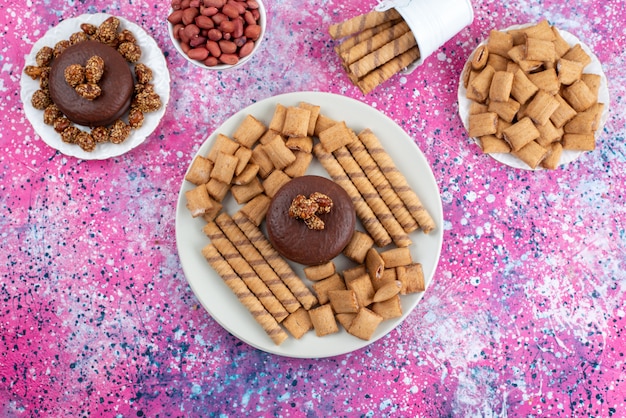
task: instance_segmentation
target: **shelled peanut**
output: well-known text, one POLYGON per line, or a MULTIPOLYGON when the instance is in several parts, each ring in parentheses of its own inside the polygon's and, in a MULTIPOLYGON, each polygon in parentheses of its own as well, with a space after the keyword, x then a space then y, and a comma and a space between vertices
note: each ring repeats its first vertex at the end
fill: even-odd
POLYGON ((168 17, 168 21, 173 25, 173 34, 176 40, 180 42, 180 46, 190 59, 198 61, 208 66, 213 66, 221 64, 234 65, 253 51, 255 44, 262 32, 258 0, 171 0, 172 11, 168 17))

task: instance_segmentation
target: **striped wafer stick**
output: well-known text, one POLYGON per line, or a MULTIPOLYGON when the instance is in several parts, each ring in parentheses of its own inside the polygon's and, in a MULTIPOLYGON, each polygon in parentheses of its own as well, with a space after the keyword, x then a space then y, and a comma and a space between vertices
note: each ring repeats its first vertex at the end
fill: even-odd
POLYGON ((333 153, 335 157, 359 192, 391 237, 396 246, 401 247, 408 247, 412 242, 408 235, 404 230, 380 196, 363 171, 345 146, 340 148, 333 153))
POLYGON ((404 203, 411 214, 425 233, 431 232, 436 226, 432 217, 424 207, 416 193, 412 190, 403 174, 399 171, 391 158, 384 149, 380 141, 371 130, 368 132, 363 132, 359 137, 366 148, 383 173, 404 203))
POLYGON ((399 19, 400 17, 399 13, 394 9, 390 9, 383 12, 373 11, 359 15, 340 23, 334 24, 329 27, 329 34, 334 39, 345 37, 379 25, 384 22, 390 20, 399 19))
POLYGON ((279 277, 259 252, 227 213, 223 212, 215 218, 215 222, 226 236, 238 250, 243 257, 255 271, 289 313, 296 311, 301 305, 279 277))
POLYGON ((370 38, 374 36, 395 24, 398 21, 389 21, 381 24, 375 27, 368 29, 356 34, 353 36, 348 38, 342 42, 334 48, 337 54, 341 56, 341 53, 370 38))
MULTIPOLYGON (((363 144, 360 138, 347 145, 349 150, 361 168, 378 192, 406 233, 409 233, 419 229, 419 226, 389 182, 363 144)), ((366 128, 360 135, 366 134, 369 128, 366 128)))
POLYGON ((234 271, 230 265, 217 250, 213 244, 208 244, 203 248, 202 253, 206 260, 217 273, 245 307, 273 341, 276 345, 280 345, 288 336, 276 320, 265 308, 254 294, 252 294, 239 275, 234 271))
MULTIPOLYGON (((340 56, 347 67, 381 48, 386 45, 395 41, 408 33, 411 33, 408 24, 402 20, 401 22, 396 24, 372 37, 361 42, 346 51, 341 53, 340 56)), ((394 55, 397 55, 405 51, 401 51, 394 55)))
POLYGON ((416 60, 420 57, 419 48, 416 46, 407 51, 369 73, 364 77, 358 81, 357 85, 365 95, 371 92, 376 87, 416 60))
POLYGON ((356 187, 347 175, 342 167, 336 159, 333 154, 326 151, 321 143, 317 143, 314 147, 313 150, 320 163, 326 170, 333 180, 345 190, 351 198, 357 214, 362 224, 374 241, 377 246, 384 247, 392 242, 390 235, 378 219, 370 207, 363 198, 356 187))
POLYGON ((241 212, 237 212, 232 216, 233 221, 241 230, 260 253, 306 310, 311 309, 318 301, 315 295, 309 289, 288 264, 272 246, 259 228, 253 223, 241 212))
POLYGON ((257 297, 262 304, 279 323, 286 318, 289 314, 282 304, 272 293, 267 286, 258 276, 249 264, 241 255, 229 239, 224 235, 215 222, 211 222, 206 224, 202 231, 210 238, 211 242, 233 269, 241 278, 248 287, 257 297))
POLYGON ((349 71, 358 77, 363 77, 371 71, 388 62, 413 47, 417 45, 415 38, 412 32, 409 31, 385 44, 379 48, 372 51, 362 58, 355 62, 349 65, 349 71))

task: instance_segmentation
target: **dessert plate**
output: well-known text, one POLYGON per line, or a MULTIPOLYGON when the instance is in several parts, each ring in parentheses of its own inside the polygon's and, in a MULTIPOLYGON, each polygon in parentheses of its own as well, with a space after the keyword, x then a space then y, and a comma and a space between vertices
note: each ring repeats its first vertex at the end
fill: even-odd
MULTIPOLYGON (((423 297, 424 292, 401 296, 403 315, 399 318, 382 321, 369 341, 362 340, 347 333, 340 325, 338 333, 318 338, 312 330, 298 340, 291 336, 280 345, 275 345, 203 257, 201 250, 210 241, 202 231, 205 221, 199 218, 193 218, 186 207, 185 192, 196 186, 184 180, 178 198, 176 217, 176 235, 178 252, 187 281, 201 304, 218 323, 236 337, 261 350, 284 356, 302 358, 320 358, 344 354, 364 347, 383 337, 403 322, 423 297)), ((342 120, 357 133, 366 128, 373 130, 432 216, 438 228, 427 235, 419 231, 409 234, 413 242, 410 248, 413 260, 422 264, 427 288, 432 280, 439 260, 443 236, 443 216, 441 200, 437 184, 427 161, 412 139, 393 121, 376 110, 356 100, 328 93, 314 92, 297 92, 272 97, 256 103, 234 114, 208 137, 195 154, 203 156, 207 154, 218 133, 230 136, 248 113, 268 125, 276 105, 297 106, 301 101, 321 106, 321 113, 336 120, 342 120)), ((329 177, 315 157, 307 173, 329 177)), ((354 264, 340 254, 334 261, 338 272, 354 264)), ((231 197, 223 202, 226 211, 231 215, 235 213, 238 206, 231 197)), ((290 262, 296 273, 305 278, 301 265, 290 262)), ((420 318, 415 318, 417 326, 420 318)))
MULTIPOLYGON (((583 49, 590 57, 592 61, 584 68, 584 73, 591 73, 600 75, 601 79, 601 84, 598 93, 598 102, 604 103, 604 107, 599 126, 595 133, 597 140, 597 135, 601 132, 608 117, 610 103, 607 78, 603 71, 600 61, 587 45, 582 42, 574 35, 564 30, 559 28, 559 32, 563 38, 570 46, 574 46, 579 43, 583 49)), ((469 108, 472 101, 466 97, 466 89, 463 82, 463 70, 459 80, 458 96, 459 110, 459 114, 465 128, 469 131, 469 108)), ((518 158, 511 154, 505 153, 494 153, 489 154, 492 158, 501 163, 517 169, 533 170, 532 168, 518 158)), ((567 164, 579 158, 582 153, 581 151, 563 150, 559 165, 567 164)), ((475 52, 478 47, 487 43, 486 39, 482 43, 477 46, 469 57, 463 69, 472 61, 475 52)), ((514 25, 501 30, 503 31, 518 29, 530 26, 528 23, 524 25, 514 25)), ((478 138, 473 138, 477 145, 482 147, 478 138)), ((542 166, 538 166, 535 170, 543 170, 542 166)))
MULTIPOLYGON (((34 92, 39 89, 39 80, 34 80, 22 71, 21 82, 21 97, 26 115, 36 132, 46 144, 64 154, 85 160, 101 160, 121 155, 138 146, 155 130, 164 114, 169 100, 170 92, 170 76, 164 56, 155 40, 141 27, 121 17, 117 16, 120 21, 120 28, 129 30, 133 33, 142 52, 140 61, 153 70, 153 81, 155 92, 159 94, 162 104, 161 108, 154 112, 146 113, 143 125, 138 129, 133 129, 130 136, 121 144, 106 143, 98 144, 94 152, 87 152, 75 144, 69 144, 62 141, 60 136, 50 125, 46 125, 43 121, 43 111, 35 109, 31 103, 31 98, 34 92)), ((40 49, 45 46, 53 47, 59 41, 68 39, 72 33, 79 32, 81 23, 89 23, 98 25, 112 15, 102 13, 95 14, 84 14, 77 17, 64 20, 50 30, 34 44, 32 50, 25 58, 25 66, 36 65, 35 56, 40 49)), ((84 130, 90 130, 86 127, 76 126, 84 130)))

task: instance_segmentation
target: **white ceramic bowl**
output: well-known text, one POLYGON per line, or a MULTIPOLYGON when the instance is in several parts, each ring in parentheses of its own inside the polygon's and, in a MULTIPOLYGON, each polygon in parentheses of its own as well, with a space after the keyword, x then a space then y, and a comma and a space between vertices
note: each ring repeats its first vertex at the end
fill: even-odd
MULTIPOLYGON (((259 37, 255 42, 254 47, 251 53, 240 59, 235 65, 220 64, 213 66, 207 66, 202 62, 189 58, 188 56, 181 47, 181 42, 174 37, 173 29, 174 25, 168 21, 167 24, 170 38, 175 48, 181 56, 194 65, 209 70, 221 70, 234 69, 242 66, 250 60, 258 50, 265 36, 267 18, 265 6, 261 0, 256 0, 259 6, 259 24, 261 27, 261 32, 259 37)), ((171 8, 170 13, 173 11, 171 8)))

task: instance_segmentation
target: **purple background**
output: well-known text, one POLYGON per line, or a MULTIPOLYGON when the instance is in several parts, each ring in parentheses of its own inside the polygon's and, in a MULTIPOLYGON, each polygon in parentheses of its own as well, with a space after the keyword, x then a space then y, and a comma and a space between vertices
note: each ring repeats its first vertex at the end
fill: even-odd
POLYGON ((325 28, 374 7, 374 1, 266 1, 269 19, 265 41, 257 57, 241 69, 220 73, 204 71, 185 62, 170 43, 165 22, 168 2, 8 2, 1 0, 0 113, 3 117, 0 145, 0 416, 199 416, 211 412, 235 417, 243 414, 285 416, 623 416, 626 407, 625 332, 626 322, 625 145, 625 9, 621 1, 473 1, 475 20, 410 75, 398 75, 366 97, 350 84, 341 67, 325 28), (228 117, 251 103, 279 93, 308 90, 325 91, 346 95, 373 106, 400 124, 426 155, 440 188, 446 222, 440 265, 423 301, 400 327, 367 348, 342 356, 319 360, 301 360, 278 357, 251 348, 226 332, 204 311, 187 284, 177 255, 174 226, 176 200, 185 170, 204 139, 228 117), (578 36, 598 55, 610 83, 610 115, 594 151, 555 171, 530 172, 510 169, 481 154, 460 123, 456 98, 459 75, 466 58, 491 29, 544 19, 578 36), (93 12, 108 12, 137 23, 153 36, 166 56, 172 80, 170 102, 161 124, 145 143, 123 156, 104 161, 83 161, 57 153, 37 136, 24 114, 18 91, 25 58, 35 41, 62 19, 93 12))

